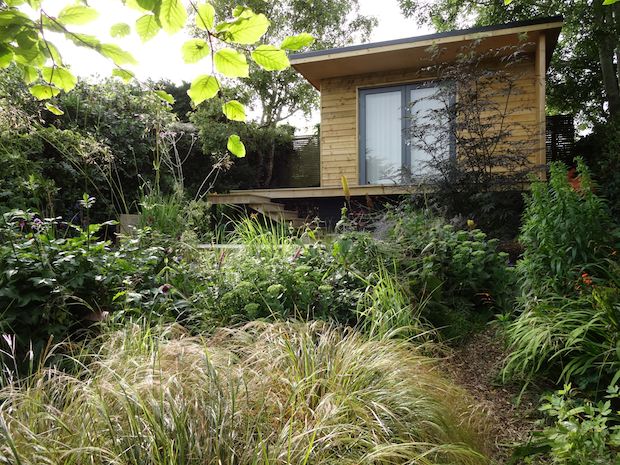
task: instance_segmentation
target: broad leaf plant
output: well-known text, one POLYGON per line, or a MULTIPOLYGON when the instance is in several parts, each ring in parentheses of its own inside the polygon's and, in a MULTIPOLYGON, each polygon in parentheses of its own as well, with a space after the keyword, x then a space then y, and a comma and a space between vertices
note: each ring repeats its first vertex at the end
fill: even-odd
MULTIPOLYGON (((270 26, 270 20, 264 15, 255 13, 247 7, 235 7, 230 18, 217 17, 213 5, 208 2, 173 0, 120 0, 119 8, 131 8, 144 13, 132 25, 121 22, 111 26, 110 35, 115 38, 127 37, 133 29, 145 43, 162 32, 174 34, 187 27, 194 27, 206 32, 206 38, 186 40, 180 51, 185 63, 196 63, 205 61, 208 71, 194 78, 188 93, 194 105, 215 97, 228 79, 246 78, 249 74, 249 59, 265 70, 277 72, 290 67, 287 51, 297 51, 312 44, 315 39, 308 33, 285 38, 279 45, 260 43, 270 26)), ((32 95, 45 103, 46 109, 55 114, 62 114, 62 109, 50 102, 53 97, 72 90, 77 85, 77 79, 63 60, 61 52, 50 39, 50 33, 59 33, 78 46, 86 48, 110 60, 114 67, 112 74, 126 81, 136 78, 129 67, 138 62, 129 52, 115 44, 105 43, 95 36, 75 31, 75 27, 90 23, 98 18, 99 13, 84 0, 78 0, 62 9, 57 15, 48 14, 45 8, 46 0, 0 0, 0 69, 14 64, 19 70, 32 95)), ((246 112, 243 104, 236 100, 223 103, 222 111, 227 118, 234 121, 246 121, 246 112)), ((230 134, 227 149, 237 157, 245 156, 245 147, 237 134, 230 134)), ((153 89, 156 96, 169 103, 175 102, 172 96, 161 90, 153 89)))

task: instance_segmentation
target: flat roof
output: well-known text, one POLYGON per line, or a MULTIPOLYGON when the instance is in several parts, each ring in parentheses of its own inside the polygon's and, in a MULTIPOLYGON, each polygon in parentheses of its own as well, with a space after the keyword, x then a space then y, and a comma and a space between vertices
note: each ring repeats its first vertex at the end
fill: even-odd
MULTIPOLYGON (((552 16, 523 21, 518 21, 497 25, 477 27, 392 40, 293 54, 289 57, 292 66, 318 89, 320 85, 320 80, 325 78, 393 70, 395 64, 399 64, 406 63, 415 57, 405 52, 415 49, 422 49, 432 45, 452 44, 494 37, 516 36, 525 33, 545 34, 548 40, 546 44, 547 54, 547 64, 556 45, 563 22, 563 16, 552 16), (384 54, 385 61, 375 59, 371 62, 366 58, 369 54, 378 59, 377 54, 384 54)), ((421 58, 418 53, 417 59, 421 58)))

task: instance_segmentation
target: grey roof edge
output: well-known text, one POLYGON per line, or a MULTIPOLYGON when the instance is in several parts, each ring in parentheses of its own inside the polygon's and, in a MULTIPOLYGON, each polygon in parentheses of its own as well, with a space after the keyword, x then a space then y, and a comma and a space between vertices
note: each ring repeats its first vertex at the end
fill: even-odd
POLYGON ((392 40, 362 44, 343 47, 320 50, 298 53, 289 55, 290 60, 302 59, 366 49, 380 48, 387 46, 398 45, 418 42, 468 34, 487 32, 520 27, 559 22, 565 20, 561 14, 556 16, 536 18, 531 20, 516 21, 497 25, 475 27, 471 28, 424 35, 392 40))

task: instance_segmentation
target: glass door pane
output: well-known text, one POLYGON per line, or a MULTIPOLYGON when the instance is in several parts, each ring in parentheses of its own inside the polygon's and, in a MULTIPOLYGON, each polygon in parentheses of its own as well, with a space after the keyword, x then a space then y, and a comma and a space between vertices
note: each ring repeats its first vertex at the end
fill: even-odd
POLYGON ((450 148, 448 129, 449 122, 445 110, 446 105, 438 94, 438 87, 422 87, 410 89, 410 106, 411 124, 417 126, 415 132, 416 136, 410 141, 411 176, 415 178, 427 176, 436 173, 432 163, 449 156, 450 148))
POLYGON ((399 178, 402 162, 402 94, 400 89, 398 90, 368 94, 364 95, 365 103, 365 112, 363 116, 365 125, 364 141, 366 170, 366 183, 371 184, 385 184, 392 183, 399 178))

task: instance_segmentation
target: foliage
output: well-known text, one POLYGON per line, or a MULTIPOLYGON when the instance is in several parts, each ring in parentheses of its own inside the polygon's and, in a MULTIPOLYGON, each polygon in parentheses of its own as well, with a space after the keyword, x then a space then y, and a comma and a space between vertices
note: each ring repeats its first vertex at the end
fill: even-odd
POLYGON ((163 250, 159 248, 139 247, 130 240, 117 250, 111 250, 110 242, 100 239, 106 225, 88 224, 83 228, 54 219, 43 219, 30 212, 13 211, 4 215, 4 222, 0 230, 1 243, 0 248, 0 332, 4 334, 16 334, 21 347, 27 346, 30 341, 38 347, 51 336, 63 338, 75 331, 89 320, 101 319, 106 313, 113 310, 116 293, 138 281, 141 287, 154 286, 154 278, 163 258, 163 250))
POLYGON ((620 413, 612 407, 612 401, 618 398, 618 387, 612 387, 608 388, 607 400, 594 402, 577 398, 575 391, 569 383, 564 388, 544 397, 544 401, 540 409, 545 414, 547 421, 551 423, 541 433, 537 434, 531 443, 521 448, 527 450, 530 456, 550 455, 550 463, 561 465, 584 465, 597 464, 602 465, 616 463, 620 457, 620 432, 617 426, 620 422, 620 413))
MULTIPOLYGON (((528 382, 538 375, 547 375, 565 382, 572 380, 583 388, 592 389, 596 391, 617 377, 620 372, 620 361, 615 349, 620 341, 620 289, 617 283, 604 282, 591 289, 585 290, 582 295, 575 297, 563 296, 551 293, 547 296, 538 298, 530 297, 518 317, 507 328, 508 341, 510 349, 503 372, 504 379, 518 379, 528 382)), ((610 270, 617 274, 620 268, 610 270)))
MULTIPOLYGON (((78 32, 73 28, 95 21, 99 13, 84 0, 64 8, 54 17, 44 9, 42 0, 11 0, 0 3, 3 33, 0 40, 0 67, 5 68, 13 64, 19 68, 31 94, 39 100, 47 101, 74 88, 78 82, 63 61, 60 51, 50 40, 49 33, 57 33, 80 47, 84 47, 109 59, 115 67, 113 74, 125 80, 133 79, 133 74, 127 67, 137 63, 134 57, 116 44, 104 43, 95 36, 78 32), (32 17, 19 8, 25 2, 34 12, 32 17)), ((214 64, 213 73, 196 76, 187 92, 195 105, 216 96, 222 87, 223 79, 249 77, 248 58, 260 68, 269 71, 281 71, 289 68, 289 61, 284 48, 268 44, 258 44, 272 24, 263 13, 256 14, 247 6, 238 6, 230 11, 230 4, 226 12, 216 12, 211 3, 200 4, 190 1, 193 25, 204 32, 205 39, 193 39, 184 44, 181 51, 185 62, 194 63, 211 56, 214 64)), ((171 35, 186 27, 188 13, 181 0, 154 0, 146 2, 131 0, 126 5, 145 14, 136 21, 135 30, 143 42, 150 40, 162 30, 171 35)), ((282 47, 298 50, 312 41, 311 35, 298 35, 282 41, 282 47)), ((131 33, 131 27, 123 22, 112 26, 111 34, 117 38, 131 33)), ((239 140, 234 144, 228 143, 228 150, 235 156, 244 157, 243 143, 239 140)), ((169 103, 175 102, 171 96, 160 89, 154 89, 154 95, 169 103)), ((54 115, 62 115, 64 111, 49 101, 44 105, 54 115)), ((229 141, 238 139, 238 135, 229 133, 229 141)))
POLYGON ((587 2, 583 1, 567 2, 560 0, 532 1, 528 0, 513 2, 506 6, 504 0, 497 0, 481 3, 476 1, 454 2, 450 1, 432 2, 421 0, 398 0, 405 16, 415 17, 419 23, 431 24, 441 32, 474 24, 480 26, 495 25, 517 20, 529 20, 533 18, 563 15, 564 24, 557 49, 553 54, 547 82, 547 104, 551 112, 575 114, 587 126, 603 121, 615 112, 606 102, 618 93, 611 80, 616 81, 614 69, 608 69, 613 60, 618 34, 617 23, 618 5, 603 6, 603 2, 587 2))
POLYGON ((269 187, 281 180, 274 178, 274 167, 283 163, 293 152, 292 138, 293 134, 293 128, 289 126, 280 126, 276 127, 260 125, 253 122, 244 124, 237 122, 231 122, 219 116, 222 100, 216 98, 208 104, 203 104, 190 118, 198 131, 203 153, 207 155, 213 164, 225 165, 225 169, 220 175, 215 186, 219 190, 235 188, 240 189, 269 187), (242 159, 229 160, 223 148, 226 144, 228 134, 234 131, 239 134, 245 143, 246 156, 242 159))
POLYGON ((66 464, 87 459, 94 464, 213 464, 228 463, 249 464, 294 463, 303 464, 364 463, 480 465, 489 462, 484 454, 486 441, 480 432, 486 416, 469 408, 470 401, 460 389, 443 379, 411 345, 392 341, 367 341, 355 332, 320 324, 281 323, 268 325, 256 323, 239 329, 225 329, 210 339, 190 338, 178 325, 153 332, 130 325, 101 339, 95 346, 85 347, 67 362, 75 368, 70 372, 41 368, 30 379, 10 385, 0 391, 0 422, 4 439, 0 444, 0 455, 9 462, 29 465, 42 462, 66 464))
MULTIPOLYGON (((231 7, 246 6, 269 17, 273 27, 265 34, 265 39, 273 43, 280 42, 282 47, 294 52, 307 45, 320 49, 336 47, 366 40, 376 23, 376 18, 360 15, 358 0, 323 0, 310 3, 304 0, 286 1, 280 0, 267 2, 263 0, 214 0, 213 4, 216 12, 223 16, 231 7), (308 36, 316 39, 308 41, 308 36)), ((260 122, 261 126, 273 126, 300 111, 307 116, 318 107, 318 95, 312 86, 293 70, 289 69, 279 73, 269 73, 252 64, 249 78, 242 79, 241 88, 251 96, 261 116, 260 122)))
POLYGON ((532 158, 538 148, 535 143, 539 129, 532 124, 520 122, 519 114, 527 110, 519 97, 524 92, 522 67, 527 62, 526 43, 511 47, 504 47, 484 52, 478 52, 478 42, 460 49, 455 61, 442 62, 441 51, 431 50, 429 58, 434 62, 421 71, 421 76, 431 76, 437 91, 411 104, 407 135, 411 148, 425 158, 416 162, 410 173, 405 173, 411 183, 433 184, 433 196, 449 216, 463 215, 491 227, 516 212, 505 209, 513 191, 519 192, 531 171, 543 169, 532 164, 532 158))
POLYGON ((617 278, 620 267, 615 250, 618 227, 611 220, 605 202, 594 193, 589 173, 582 161, 578 160, 579 184, 573 187, 567 177, 563 164, 552 164, 549 184, 533 183, 523 220, 521 240, 525 248, 523 259, 516 265, 522 288, 522 296, 519 307, 520 313, 506 331, 511 352, 506 361, 504 377, 516 376, 528 381, 538 374, 558 376, 565 382, 573 381, 596 391, 609 382, 615 383, 620 369, 620 361, 616 352, 619 337, 620 285, 617 278))
POLYGON ((487 319, 491 309, 500 310, 510 302, 512 274, 507 267, 507 255, 497 251, 498 239, 487 240, 486 235, 480 230, 458 230, 441 219, 433 216, 427 211, 414 211, 405 204, 387 217, 390 225, 387 237, 402 251, 400 276, 407 280, 412 295, 425 302, 423 315, 436 327, 448 326, 443 331, 449 338, 465 336, 477 322, 487 319))
POLYGON ((573 292, 575 285, 583 273, 594 275, 612 253, 617 225, 614 225, 605 202, 595 194, 589 171, 582 161, 578 160, 579 187, 575 189, 568 180, 566 167, 560 163, 551 164, 549 184, 538 182, 532 184, 531 194, 527 199, 520 239, 525 249, 522 259, 518 266, 525 292, 533 292, 541 298, 547 289, 563 295, 573 292))
POLYGON ((580 154, 591 169, 593 177, 597 180, 597 194, 606 199, 616 223, 620 223, 620 172, 617 168, 620 164, 620 120, 616 119, 602 124, 595 125, 592 133, 580 139, 576 144, 575 151, 580 154))

